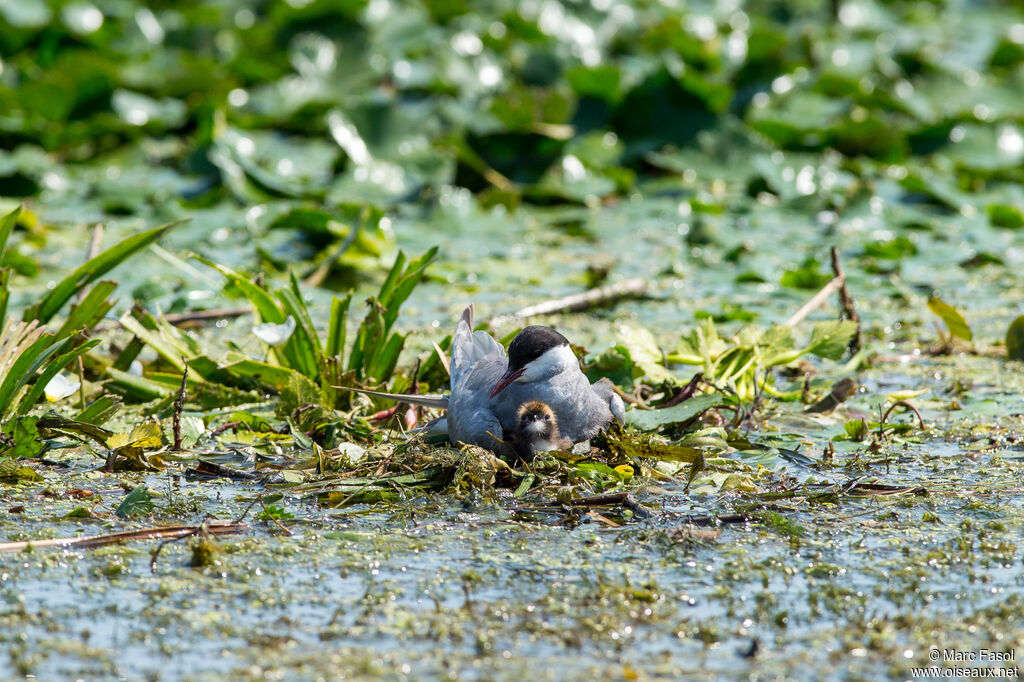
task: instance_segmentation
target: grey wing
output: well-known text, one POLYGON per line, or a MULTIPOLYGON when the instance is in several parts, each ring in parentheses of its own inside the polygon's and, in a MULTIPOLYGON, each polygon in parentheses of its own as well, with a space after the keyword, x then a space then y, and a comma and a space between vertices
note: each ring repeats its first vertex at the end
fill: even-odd
POLYGON ((614 386, 610 380, 606 378, 602 378, 592 384, 592 389, 601 399, 606 401, 614 419, 620 424, 624 423, 625 415, 625 407, 621 398, 615 390, 614 386))
POLYGON ((507 365, 507 361, 505 352, 501 345, 489 334, 483 331, 472 332, 473 305, 469 305, 464 311, 459 322, 453 339, 450 365, 451 371, 451 385, 454 392, 456 385, 464 383, 467 375, 475 368, 483 364, 496 363, 507 365))
POLYGON ((486 407, 481 407, 464 414, 454 425, 449 419, 449 438, 454 443, 462 443, 476 445, 495 452, 501 452, 505 446, 501 424, 492 411, 486 407))
POLYGON ((502 444, 503 430, 489 397, 491 390, 507 367, 507 360, 503 357, 499 358, 489 357, 474 363, 473 366, 458 374, 453 372, 451 399, 447 416, 449 428, 449 434, 452 441, 473 444, 498 452, 502 444))

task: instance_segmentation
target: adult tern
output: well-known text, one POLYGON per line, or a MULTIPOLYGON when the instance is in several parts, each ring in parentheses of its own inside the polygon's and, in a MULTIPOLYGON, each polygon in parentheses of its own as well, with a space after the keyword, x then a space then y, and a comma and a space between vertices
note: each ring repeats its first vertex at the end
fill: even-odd
POLYGON ((606 378, 593 383, 587 380, 565 337, 550 327, 532 325, 525 328, 510 343, 508 356, 500 344, 486 331, 473 331, 473 307, 468 305, 461 317, 452 341, 450 371, 450 395, 408 395, 353 389, 371 395, 447 410, 446 417, 435 421, 428 431, 433 434, 446 432, 452 442, 477 445, 502 454, 508 453, 518 425, 520 408, 526 403, 537 400, 547 406, 555 416, 560 438, 571 443, 586 441, 593 437, 613 420, 624 421, 624 403, 606 378))

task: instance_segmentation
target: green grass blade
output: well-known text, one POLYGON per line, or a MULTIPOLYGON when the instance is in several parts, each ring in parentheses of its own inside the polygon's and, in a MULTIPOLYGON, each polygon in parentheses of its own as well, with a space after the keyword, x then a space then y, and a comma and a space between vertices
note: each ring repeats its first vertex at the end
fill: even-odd
POLYGON ((225 366, 221 368, 234 377, 254 380, 260 384, 273 388, 279 391, 288 386, 291 376, 299 374, 295 370, 254 360, 246 359, 225 366))
POLYGON ((2 329, 6 321, 6 313, 9 297, 9 283, 11 268, 0 268, 0 329, 2 329))
POLYGON ((194 253, 193 258, 216 270, 226 277, 241 290, 244 296, 250 300, 257 312, 261 321, 276 324, 282 324, 287 316, 276 303, 270 293, 254 283, 248 278, 230 268, 215 263, 204 257, 194 253))
POLYGON ((374 355, 382 344, 385 332, 384 322, 379 303, 376 299, 370 298, 367 303, 370 309, 360 325, 350 356, 348 368, 357 372, 357 377, 362 379, 367 377, 366 370, 372 362, 374 355))
POLYGON ((318 338, 303 302, 289 289, 280 289, 275 292, 285 309, 296 321, 295 330, 284 345, 284 355, 288 358, 290 366, 311 379, 315 379, 318 375, 318 357, 320 353, 318 338))
POLYGON ((7 243, 23 207, 19 206, 0 218, 0 260, 2 260, 6 252, 7 243))
POLYGON ((92 424, 96 426, 101 426, 106 422, 123 407, 123 403, 116 397, 109 395, 103 395, 95 400, 82 411, 77 417, 77 421, 92 424))
POLYGON ((24 320, 38 319, 42 323, 46 323, 81 289, 96 280, 140 250, 161 238, 185 221, 179 220, 130 237, 103 252, 86 262, 58 284, 37 306, 32 306, 25 311, 24 320))
POLYGON ((372 377, 381 383, 386 382, 393 372, 404 344, 406 337, 397 333, 391 335, 387 340, 386 344, 375 353, 371 364, 366 373, 366 377, 372 377))
POLYGON ((82 355, 101 343, 99 339, 92 339, 48 362, 33 386, 20 402, 17 409, 17 415, 25 415, 42 395, 47 385, 52 378, 73 359, 82 355))
POLYGON ((76 331, 90 329, 102 319, 113 306, 114 301, 108 299, 117 286, 117 282, 107 281, 101 281, 96 284, 79 304, 73 305, 67 319, 57 333, 57 338, 63 338, 76 331))
POLYGON ((408 266, 391 288, 386 299, 382 288, 381 299, 386 308, 385 317, 385 326, 388 331, 397 318, 401 305, 406 301, 420 281, 426 269, 435 258, 439 248, 434 246, 418 259, 409 263, 408 266))
POLYGON ((111 367, 106 370, 106 374, 110 379, 106 386, 110 391, 130 399, 145 402, 163 398, 175 391, 174 387, 142 377, 136 376, 111 367))
POLYGON ((180 372, 184 371, 185 364, 182 357, 189 354, 188 349, 180 347, 164 335, 146 328, 128 312, 119 321, 122 327, 143 341, 180 372))
POLYGON ((44 334, 21 353, 0 385, 0 415, 6 414, 10 404, 17 392, 31 379, 46 360, 62 346, 65 340, 54 340, 54 335, 44 334))
POLYGON ((392 267, 389 272, 379 291, 378 299, 386 306, 391 297, 391 293, 399 279, 407 262, 407 258, 402 250, 399 250, 392 267))
POLYGON ((324 354, 329 357, 334 357, 343 355, 346 336, 346 326, 348 310, 351 302, 352 295, 350 292, 344 299, 333 297, 331 307, 328 334, 324 354))

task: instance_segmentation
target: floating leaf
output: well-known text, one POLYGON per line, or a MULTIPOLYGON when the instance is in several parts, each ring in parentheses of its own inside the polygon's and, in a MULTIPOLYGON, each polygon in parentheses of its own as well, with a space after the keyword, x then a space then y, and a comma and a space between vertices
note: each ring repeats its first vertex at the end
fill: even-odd
POLYGON ((153 510, 155 505, 152 500, 152 496, 146 484, 141 484, 128 493, 115 510, 117 516, 122 518, 149 513, 153 510))
POLYGON ((810 342, 806 351, 817 356, 833 360, 840 359, 852 340, 857 331, 858 326, 856 322, 846 320, 836 321, 820 322, 814 325, 810 342))
POLYGON ((664 356, 652 334, 647 329, 629 326, 622 326, 618 333, 619 343, 629 354, 630 359, 634 365, 642 374, 636 377, 644 376, 651 381, 657 383, 678 383, 678 379, 663 365, 664 356))
POLYGON ((633 409, 626 412, 626 424, 642 431, 653 431, 670 424, 687 422, 705 411, 724 402, 722 396, 717 394, 700 394, 669 408, 650 410, 633 409))
POLYGON ((942 319, 951 335, 969 342, 973 340, 973 335, 965 319, 954 307, 935 297, 930 297, 927 302, 928 308, 936 315, 942 319))
POLYGON ((0 460, 0 482, 11 484, 22 482, 39 482, 45 480, 42 476, 29 467, 18 463, 13 459, 6 458, 0 460))

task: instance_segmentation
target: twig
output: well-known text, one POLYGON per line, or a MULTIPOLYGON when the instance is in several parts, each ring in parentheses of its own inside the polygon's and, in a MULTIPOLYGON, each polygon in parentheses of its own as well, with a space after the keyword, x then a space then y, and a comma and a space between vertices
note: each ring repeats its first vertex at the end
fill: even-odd
POLYGON ((77 367, 79 382, 79 410, 84 411, 86 407, 85 384, 85 375, 84 362, 80 354, 77 358, 77 367))
MULTIPOLYGON (((185 537, 194 534, 200 526, 169 526, 167 527, 154 527, 87 537, 78 537, 56 538, 28 541, 0 543, 0 552, 18 552, 29 548, 36 549, 51 547, 98 547, 127 541, 185 537)), ((248 530, 248 526, 237 523, 214 522, 209 524, 207 530, 212 534, 235 534, 248 530)))
POLYGON ((245 424, 244 422, 240 421, 231 421, 217 427, 210 432, 211 436, 218 436, 226 431, 245 424))
POLYGON ((856 311, 853 299, 846 286, 845 275, 841 267, 837 248, 834 245, 831 249, 831 262, 834 275, 838 278, 842 278, 842 283, 839 289, 839 296, 840 302, 845 318, 856 323, 857 326, 856 331, 848 346, 850 354, 853 355, 859 351, 861 346, 861 327, 859 314, 856 311))
MULTIPOLYGON (((168 314, 164 315, 163 319, 173 326, 181 327, 198 326, 202 324, 214 322, 227 318, 232 318, 244 316, 253 312, 251 307, 216 309, 168 314)), ((94 331, 103 331, 119 327, 118 320, 110 320, 99 323, 94 327, 94 331)))
POLYGON ((172 417, 173 439, 173 449, 180 452, 182 443, 181 428, 181 416, 184 405, 186 390, 186 383, 188 372, 188 366, 184 364, 179 391, 174 404, 174 408, 172 417))
POLYGON ((219 464, 205 460, 200 459, 194 468, 185 470, 186 477, 191 477, 214 478, 219 477, 237 480, 251 481, 261 479, 260 475, 254 473, 238 470, 219 464))
POLYGON ((572 506, 589 506, 612 505, 618 504, 630 510, 639 518, 650 518, 655 515, 639 503, 627 492, 619 492, 574 499, 570 502, 572 506))
MULTIPOLYGON (((97 256, 100 252, 104 233, 104 229, 102 223, 97 223, 92 230, 85 255, 85 260, 88 261, 97 256)), ((74 302, 79 303, 84 299, 88 292, 86 287, 84 287, 77 292, 74 302)))
POLYGON ((727 525, 732 524, 742 524, 758 520, 747 514, 726 514, 720 515, 687 516, 684 522, 697 526, 727 525))
POLYGON ((853 379, 849 377, 842 378, 835 384, 828 395, 809 406, 803 411, 806 413, 826 413, 830 412, 844 402, 856 391, 857 385, 853 379))
POLYGON ((800 323, 812 312, 823 304, 831 294, 840 289, 843 285, 845 280, 843 276, 837 276, 831 280, 787 320, 784 322, 784 326, 793 327, 800 323))
POLYGON ((592 289, 581 293, 546 301, 520 309, 516 312, 491 318, 489 324, 494 326, 541 315, 566 312, 575 312, 610 303, 623 298, 641 297, 647 293, 648 283, 644 278, 635 278, 592 289))
POLYGON ((268 514, 266 514, 267 510, 266 504, 262 501, 261 497, 260 502, 265 514, 264 518, 269 520, 279 527, 283 531, 290 537, 294 533, 277 519, 273 517, 268 514))
POLYGON ((230 318, 239 317, 251 313, 252 309, 248 307, 217 309, 168 314, 163 317, 167 322, 175 326, 182 326, 192 323, 199 323, 212 322, 226 318, 230 318))
POLYGON ((908 401, 904 400, 898 400, 893 403, 886 411, 883 415, 880 424, 880 428, 884 428, 888 417, 897 406, 901 406, 913 412, 916 416, 919 422, 919 426, 921 430, 925 430, 925 424, 921 414, 915 406, 908 401))
POLYGON ((692 378, 675 396, 665 403, 659 405, 657 409, 662 409, 671 407, 690 399, 695 393, 698 386, 703 379, 703 372, 697 372, 692 378))
POLYGON ((251 509, 256 503, 261 502, 263 497, 265 493, 260 493, 245 509, 242 513, 233 523, 238 524, 245 518, 251 509))

